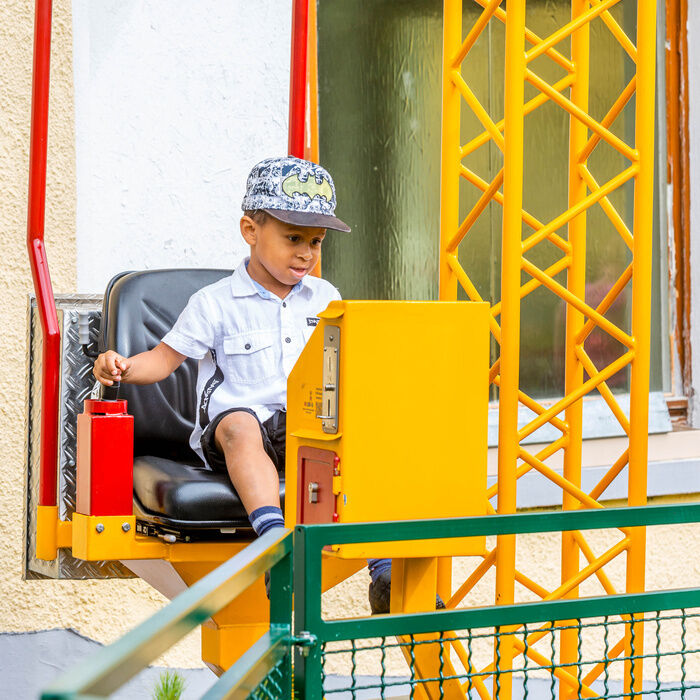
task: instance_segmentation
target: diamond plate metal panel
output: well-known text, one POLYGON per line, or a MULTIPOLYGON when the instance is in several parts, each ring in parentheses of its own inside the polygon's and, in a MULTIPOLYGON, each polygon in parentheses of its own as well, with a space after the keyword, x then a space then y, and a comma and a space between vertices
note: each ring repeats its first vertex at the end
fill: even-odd
MULTIPOLYGON (((60 440, 58 463, 59 514, 62 520, 70 519, 75 510, 76 486, 76 421, 84 401, 93 389, 92 362, 83 352, 79 341, 78 319, 81 314, 88 314, 91 342, 97 341, 101 314, 102 296, 90 295, 58 295, 56 301, 61 334, 61 361, 59 422, 60 440)), ((42 334, 35 298, 30 297, 28 309, 28 357, 26 403, 26 459, 24 577, 28 579, 39 578, 70 579, 113 578, 130 578, 134 575, 118 562, 85 562, 72 557, 69 550, 61 549, 56 560, 49 562, 35 559, 36 507, 38 501, 41 392, 42 334)))

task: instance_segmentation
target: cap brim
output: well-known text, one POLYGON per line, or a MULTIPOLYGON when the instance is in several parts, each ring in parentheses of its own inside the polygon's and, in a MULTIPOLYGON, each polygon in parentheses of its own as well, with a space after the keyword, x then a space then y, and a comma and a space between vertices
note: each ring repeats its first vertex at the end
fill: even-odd
POLYGON ((349 226, 341 220, 334 216, 309 212, 283 210, 279 209, 264 209, 264 211, 282 222, 297 226, 322 228, 346 232, 352 231, 349 226))

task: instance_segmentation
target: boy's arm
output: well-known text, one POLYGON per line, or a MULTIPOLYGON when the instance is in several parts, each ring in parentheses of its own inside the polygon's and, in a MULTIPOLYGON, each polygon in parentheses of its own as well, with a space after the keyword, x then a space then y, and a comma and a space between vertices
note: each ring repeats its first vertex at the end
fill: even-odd
POLYGON ((162 341, 158 346, 149 351, 126 358, 111 350, 99 355, 93 369, 93 374, 99 382, 106 386, 111 386, 115 381, 136 384, 149 384, 157 382, 167 377, 180 366, 186 357, 162 341))

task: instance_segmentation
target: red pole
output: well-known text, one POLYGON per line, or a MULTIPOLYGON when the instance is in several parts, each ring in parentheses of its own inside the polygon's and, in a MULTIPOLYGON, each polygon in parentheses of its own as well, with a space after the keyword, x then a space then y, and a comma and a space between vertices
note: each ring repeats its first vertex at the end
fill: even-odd
POLYGON ((27 245, 43 335, 42 396, 40 456, 40 482, 39 505, 55 506, 57 502, 58 402, 60 351, 60 333, 44 243, 47 143, 52 5, 51 0, 35 0, 35 35, 33 69, 30 155, 29 176, 27 245))
POLYGON ((300 158, 304 158, 304 145, 306 110, 306 87, 308 43, 308 0, 293 0, 291 49, 289 128, 289 154, 300 158))

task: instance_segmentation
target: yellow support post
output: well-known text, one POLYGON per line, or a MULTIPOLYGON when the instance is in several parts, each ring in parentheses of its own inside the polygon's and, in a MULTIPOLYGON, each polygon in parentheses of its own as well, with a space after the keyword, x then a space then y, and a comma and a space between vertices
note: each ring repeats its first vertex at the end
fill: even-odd
MULTIPOLYGON (((586 275, 586 248, 587 214, 585 210, 568 222, 568 239, 570 246, 570 261, 567 279, 567 291, 585 303, 586 275)), ((586 22, 571 34, 571 56, 575 70, 575 78, 571 87, 570 100, 577 107, 587 114, 589 97, 590 25, 586 22)), ((583 367, 576 350, 583 349, 583 341, 578 342, 585 320, 583 313, 571 304, 567 304, 565 354, 565 395, 570 396, 583 385, 583 367)), ((578 488, 581 484, 582 440, 583 424, 582 401, 576 401, 567 407, 565 414, 569 440, 564 450, 563 477, 578 488)), ((569 208, 572 209, 588 195, 587 185, 581 174, 578 160, 588 141, 588 127, 572 113, 569 119, 569 208)), ((579 574, 579 546, 572 532, 563 532, 561 546, 561 584, 579 574)), ((574 628, 560 631, 560 663, 571 664, 578 662, 578 634, 574 628)), ((571 0, 571 19, 573 23, 590 8, 590 0, 571 0)), ((564 489, 562 505, 564 511, 581 507, 579 500, 564 489)), ((564 700, 575 697, 575 690, 564 684, 560 684, 560 697, 564 700)), ((573 587, 566 597, 578 598, 578 587, 573 587)))
MULTIPOLYGON (((411 638, 405 637, 400 640, 408 644, 401 649, 408 664, 412 665, 418 678, 447 678, 451 680, 427 682, 415 687, 415 696, 420 700, 437 700, 445 698, 452 700, 464 698, 464 693, 450 658, 448 643, 438 643, 440 635, 433 633, 413 635, 413 639, 419 644, 410 646, 411 638), (425 643, 434 639, 436 643, 425 643)), ((432 611, 434 607, 439 565, 438 558, 394 559, 392 563, 392 579, 391 614, 399 614, 432 611)))
MULTIPOLYGON (((459 68, 460 62, 456 60, 462 43, 462 0, 444 0, 443 39, 443 63, 442 80, 443 88, 441 174, 441 213, 440 226, 441 252, 446 250, 459 225, 459 185, 461 160, 460 155, 460 119, 461 99, 460 94, 452 78, 453 71, 459 68)), ((455 301, 457 297, 457 276, 449 264, 447 255, 441 253, 439 275, 439 300, 444 301, 455 301)))
MULTIPOLYGON (((497 513, 502 514, 514 513, 516 509, 516 470, 518 458, 518 412, 520 349, 520 288, 522 257, 522 224, 524 145, 524 85, 526 64, 525 55, 525 0, 508 2, 505 45, 505 143, 504 158, 502 262, 501 338, 499 407, 498 502, 497 513)), ((515 535, 500 535, 497 541, 496 576, 496 604, 510 604, 514 603, 515 559, 515 535)), ((501 671, 505 671, 500 680, 500 698, 506 700, 512 696, 512 674, 506 672, 511 668, 514 650, 512 637, 506 636, 497 640, 501 671)))
MULTIPOLYGON (((639 0, 637 11, 637 78, 635 128, 639 170, 635 180, 633 238, 633 275, 632 332, 635 356, 631 372, 630 403, 629 477, 628 505, 637 506, 646 504, 647 476, 648 405, 650 362, 653 205, 656 43, 656 0, 639 0)), ((644 591, 646 531, 640 526, 630 532, 631 543, 627 556, 626 592, 644 591)), ((627 662, 625 672, 625 692, 632 692, 631 678, 635 678, 634 691, 640 692, 642 680, 642 660, 627 662)), ((638 657, 643 653, 643 637, 641 624, 636 623, 634 655, 638 657)), ((625 654, 631 653, 631 636, 628 630, 625 654)))

